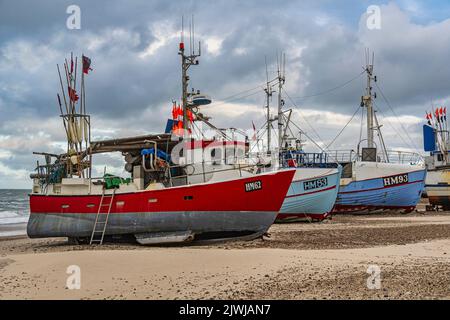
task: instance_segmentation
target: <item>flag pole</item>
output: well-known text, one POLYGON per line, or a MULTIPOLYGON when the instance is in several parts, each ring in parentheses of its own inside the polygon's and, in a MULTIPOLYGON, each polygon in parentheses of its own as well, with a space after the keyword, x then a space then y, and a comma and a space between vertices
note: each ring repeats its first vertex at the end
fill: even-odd
POLYGON ((59 76, 61 88, 62 90, 63 97, 66 110, 66 113, 69 113, 66 99, 65 94, 65 92, 63 84, 61 75, 59 66, 57 63, 57 68, 59 76))
POLYGON ((71 82, 69 76, 69 71, 68 66, 67 59, 65 59, 65 65, 66 79, 69 92, 70 112, 68 116, 69 120, 69 126, 71 133, 72 146, 76 147, 75 148, 75 151, 78 153, 77 137, 76 128, 74 124, 73 113, 74 115, 74 104, 71 97, 70 96, 70 92, 69 88, 72 89, 71 84, 71 82))

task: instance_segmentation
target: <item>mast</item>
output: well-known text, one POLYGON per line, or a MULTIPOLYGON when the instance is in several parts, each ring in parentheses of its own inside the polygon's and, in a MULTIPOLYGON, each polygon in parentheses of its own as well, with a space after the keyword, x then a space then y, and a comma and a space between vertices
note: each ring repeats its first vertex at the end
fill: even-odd
POLYGON ((270 108, 270 99, 272 96, 273 91, 269 80, 268 74, 267 63, 267 59, 266 62, 266 72, 267 86, 264 90, 266 94, 266 100, 267 116, 266 114, 267 119, 266 124, 267 122, 267 153, 270 154, 271 150, 270 151, 271 145, 271 129, 270 108))
POLYGON ((282 89, 285 82, 284 68, 285 62, 285 55, 281 53, 280 57, 280 61, 278 65, 278 117, 277 115, 278 121, 278 146, 280 153, 282 149, 283 139, 284 132, 283 134, 283 119, 284 115, 282 109, 284 102, 282 99, 282 89))
POLYGON ((197 59, 201 54, 201 42, 199 41, 198 53, 194 53, 195 49, 195 44, 193 44, 194 22, 193 23, 193 16, 190 25, 190 32, 191 30, 189 42, 193 45, 190 45, 190 51, 188 55, 185 54, 184 36, 183 32, 184 26, 184 20, 182 17, 182 23, 181 40, 179 46, 179 55, 181 56, 182 72, 182 97, 183 119, 183 128, 186 135, 189 128, 188 109, 188 91, 189 77, 187 73, 190 66, 199 64, 199 60, 197 59))
POLYGON ((266 124, 267 122, 267 153, 270 154, 271 150, 271 128, 270 109, 270 99, 272 95, 272 89, 268 83, 266 88, 264 90, 266 94, 266 100, 267 116, 266 114, 267 119, 266 124))
POLYGON ((367 148, 374 148, 374 116, 372 96, 372 92, 371 81, 377 79, 373 77, 373 55, 372 58, 372 62, 370 62, 366 52, 366 62, 367 62, 365 70, 367 74, 367 79, 366 96, 363 97, 363 104, 367 109, 367 148))

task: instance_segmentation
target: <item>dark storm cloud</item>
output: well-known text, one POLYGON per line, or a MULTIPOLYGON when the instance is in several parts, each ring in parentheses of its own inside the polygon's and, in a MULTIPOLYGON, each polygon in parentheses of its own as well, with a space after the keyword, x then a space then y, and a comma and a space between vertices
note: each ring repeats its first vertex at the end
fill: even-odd
MULTIPOLYGON (((94 71, 87 78, 88 111, 93 115, 93 122, 98 129, 97 138, 162 130, 171 107, 171 99, 180 99, 180 67, 177 53, 181 15, 195 14, 196 39, 202 41, 203 52, 199 66, 190 70, 193 87, 209 94, 217 100, 265 83, 265 55, 269 63, 269 72, 274 76, 275 53, 285 50, 287 57, 287 91, 293 97, 310 96, 336 86, 354 77, 362 71, 365 46, 376 52, 376 71, 382 88, 398 114, 422 115, 431 98, 443 102, 449 97, 450 70, 447 62, 450 51, 450 20, 416 24, 411 12, 392 3, 382 6, 382 29, 371 31, 365 27, 365 11, 369 1, 268 1, 84 1, 23 1, 0 0, 0 165, 0 179, 7 170, 30 169, 35 161, 28 155, 35 148, 56 152, 63 146, 52 143, 64 140, 64 132, 57 117, 56 92, 60 90, 55 63, 61 64, 71 51, 78 55, 83 53, 92 58, 94 71), (81 30, 67 30, 66 25, 66 7, 72 4, 81 6, 81 30)), ((328 111, 332 113, 350 115, 355 109, 363 92, 365 80, 362 76, 343 88, 325 95, 295 100, 302 109, 328 111)), ((252 119, 262 122, 262 115, 254 112, 262 109, 264 95, 262 89, 260 93, 234 102, 234 106, 217 104, 215 121, 220 126, 248 127, 252 119), (239 109, 245 110, 240 113, 232 112, 239 109)), ((309 114, 311 123, 319 123, 325 118, 319 114, 309 114)), ((325 124, 320 127, 336 131, 346 122, 329 127, 325 124)), ((384 113, 390 113, 382 100, 377 100, 384 113)), ((335 132, 329 131, 320 134, 327 139, 332 138, 335 132)), ((421 128, 410 123, 408 130, 417 131, 421 128)), ((402 145, 401 139, 391 144, 402 145)))

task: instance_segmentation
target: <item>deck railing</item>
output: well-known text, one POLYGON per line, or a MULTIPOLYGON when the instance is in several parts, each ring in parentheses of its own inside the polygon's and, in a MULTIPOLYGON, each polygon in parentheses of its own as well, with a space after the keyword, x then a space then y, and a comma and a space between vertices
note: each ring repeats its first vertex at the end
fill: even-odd
MULTIPOLYGON (((423 156, 417 153, 404 151, 394 150, 388 150, 385 152, 377 152, 376 162, 383 163, 408 164, 423 164, 424 160, 423 156)), ((332 161, 336 161, 340 163, 346 163, 359 160, 360 162, 363 157, 354 150, 340 150, 338 151, 328 151, 328 158, 332 161)))

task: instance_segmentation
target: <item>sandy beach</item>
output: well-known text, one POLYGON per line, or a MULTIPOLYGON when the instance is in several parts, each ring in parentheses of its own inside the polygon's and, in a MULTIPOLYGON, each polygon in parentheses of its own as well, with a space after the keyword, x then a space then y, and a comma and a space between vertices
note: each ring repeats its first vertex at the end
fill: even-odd
POLYGON ((29 239, 24 236, 0 240, 0 299, 7 299, 450 299, 450 213, 415 214, 407 215, 336 216, 331 220, 320 223, 275 224, 270 230, 270 238, 260 239, 248 242, 233 242, 203 246, 142 247, 136 244, 106 244, 102 246, 68 245, 66 239, 29 239), (68 277, 67 268, 73 265, 80 267, 80 289, 68 289, 66 282, 68 277), (380 289, 368 289, 367 280, 371 275, 368 271, 370 265, 379 266, 380 272, 380 289))

